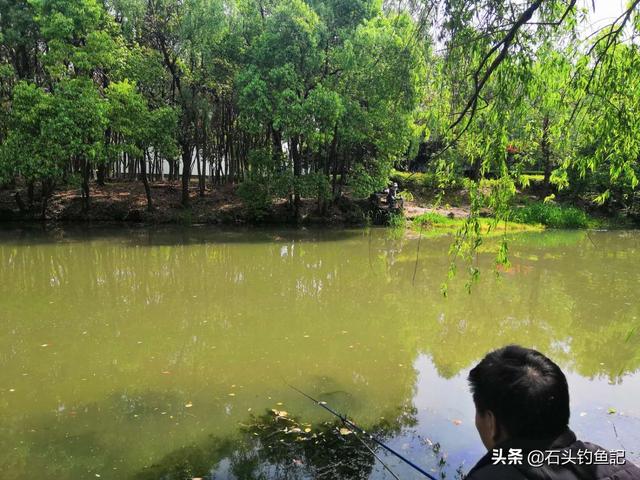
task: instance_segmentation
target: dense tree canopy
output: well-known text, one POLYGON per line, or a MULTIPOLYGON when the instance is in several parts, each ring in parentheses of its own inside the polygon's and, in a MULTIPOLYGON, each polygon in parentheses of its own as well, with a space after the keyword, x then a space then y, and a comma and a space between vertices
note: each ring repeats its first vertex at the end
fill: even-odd
POLYGON ((587 36, 588 10, 575 0, 531 0, 527 2, 488 0, 437 0, 405 4, 372 0, 72 0, 0 0, 0 179, 7 185, 24 185, 32 203, 34 189, 41 188, 43 204, 57 185, 79 182, 86 210, 90 208, 91 183, 126 177, 144 182, 150 210, 153 206, 149 181, 182 177, 182 203, 188 207, 191 175, 198 175, 198 194, 205 195, 208 187, 228 182, 244 184, 240 191, 258 213, 276 197, 287 197, 296 211, 301 197, 317 197, 320 208, 345 191, 363 197, 385 186, 392 168, 406 168, 421 144, 429 146, 427 167, 442 177, 463 173, 475 181, 488 174, 502 179, 492 193, 470 187, 479 197, 471 206, 491 206, 498 219, 507 218, 510 195, 526 170, 542 171, 547 194, 573 187, 600 203, 612 202, 627 208, 635 204, 640 152, 640 59, 638 42, 640 1, 631 1, 618 19, 587 36))

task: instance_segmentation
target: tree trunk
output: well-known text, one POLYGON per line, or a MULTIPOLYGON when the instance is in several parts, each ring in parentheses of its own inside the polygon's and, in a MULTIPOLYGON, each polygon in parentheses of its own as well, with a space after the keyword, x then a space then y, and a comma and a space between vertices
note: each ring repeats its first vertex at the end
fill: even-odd
POLYGON ((297 136, 293 136, 291 140, 290 145, 293 162, 294 184, 294 194, 293 198, 294 208, 294 215, 297 221, 299 217, 301 204, 301 199, 299 191, 296 185, 296 181, 302 175, 302 161, 300 149, 301 149, 300 138, 297 136))
MULTIPOLYGON (((107 161, 102 162, 98 165, 97 172, 96 183, 100 186, 104 186, 107 172, 107 161)), ((111 129, 107 128, 105 132, 105 141, 104 139, 105 146, 105 150, 108 151, 111 140, 111 129)))
POLYGON ((142 179, 144 187, 147 200, 147 210, 152 212, 153 208, 150 186, 148 181, 146 165, 147 161, 147 154, 146 149, 140 159, 140 175, 142 179))
POLYGON ((158 152, 154 151, 154 162, 156 166, 157 175, 156 176, 156 180, 163 181, 164 179, 163 165, 163 161, 162 158, 159 158, 157 153, 158 152))
POLYGON ((547 114, 543 119, 543 127, 541 143, 541 148, 544 170, 544 174, 543 185, 545 192, 549 192, 551 186, 550 183, 550 179, 553 167, 551 157, 551 147, 549 139, 549 128, 550 120, 547 114))
POLYGON ((183 143, 182 146, 182 159, 183 163, 182 182, 182 203, 183 207, 187 208, 190 204, 189 195, 189 188, 191 172, 192 160, 191 156, 192 152, 190 145, 183 143))
POLYGON ((97 170, 96 183, 100 186, 105 186, 106 170, 107 168, 106 163, 102 162, 98 165, 97 170))
POLYGON ((331 177, 332 189, 332 195, 335 200, 336 196, 336 175, 335 171, 337 170, 338 132, 337 124, 334 128, 334 133, 330 147, 329 151, 329 155, 325 162, 325 174, 328 178, 331 177), (333 168, 333 176, 331 171, 333 168))
POLYGON ((138 163, 136 159, 133 155, 128 155, 129 165, 129 179, 133 181, 134 180, 136 179, 137 175, 137 165, 138 163))
POLYGON ((82 176, 82 192, 83 208, 83 212, 88 212, 90 205, 90 190, 89 186, 90 170, 90 165, 88 160, 84 159, 83 163, 82 176))
POLYGON ((49 197, 50 197, 53 191, 54 185, 52 181, 48 180, 43 180, 42 183, 41 214, 41 219, 44 220, 46 219, 46 212, 48 204, 49 197))
POLYGON ((31 210, 33 206, 34 198, 34 190, 35 188, 34 181, 29 181, 28 184, 28 209, 31 210))
POLYGON ((201 155, 200 148, 197 144, 195 148, 196 156, 196 161, 198 178, 198 182, 199 196, 204 198, 205 194, 205 177, 204 173, 205 169, 205 165, 203 163, 201 166, 201 155))
POLYGON ((25 213, 27 210, 27 208, 23 201, 19 191, 16 191, 15 195, 14 193, 14 198, 19 209, 20 213, 25 213))
POLYGON ((282 137, 281 132, 272 128, 272 137, 273 155, 276 165, 279 165, 282 160, 283 151, 282 148, 282 137))

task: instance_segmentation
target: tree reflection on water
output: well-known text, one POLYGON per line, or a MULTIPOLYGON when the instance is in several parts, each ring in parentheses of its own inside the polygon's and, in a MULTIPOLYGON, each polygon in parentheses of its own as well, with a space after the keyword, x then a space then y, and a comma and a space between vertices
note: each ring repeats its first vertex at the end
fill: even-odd
MULTIPOLYGON (((233 441, 221 441, 213 437, 204 445, 182 448, 168 455, 158 463, 138 474, 136 480, 199 478, 206 479, 222 478, 247 479, 366 479, 372 477, 375 469, 382 473, 382 466, 372 443, 344 426, 339 420, 328 421, 313 425, 284 411, 274 409, 259 416, 251 415, 246 423, 241 425, 239 437, 233 441)), ((382 419, 368 432, 384 441, 397 435, 404 429, 415 424, 414 412, 405 412, 393 421, 382 419)), ((425 446, 433 454, 434 476, 445 478, 446 457, 440 450, 440 445, 425 441, 425 446)), ((461 477, 461 471, 456 477, 461 477)))

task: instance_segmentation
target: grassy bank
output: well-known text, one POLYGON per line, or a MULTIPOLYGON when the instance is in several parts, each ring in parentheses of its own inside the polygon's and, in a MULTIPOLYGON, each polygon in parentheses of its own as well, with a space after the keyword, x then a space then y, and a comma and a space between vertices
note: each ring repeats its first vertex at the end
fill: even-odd
MULTIPOLYGON (((411 229, 425 231, 437 234, 442 234, 453 233, 463 226, 466 219, 461 217, 450 217, 433 212, 427 212, 412 219, 409 223, 411 229)), ((501 235, 505 233, 534 232, 542 231, 545 227, 540 224, 530 224, 514 222, 500 222, 496 224, 493 218, 478 218, 482 234, 489 235, 501 235)))
MULTIPOLYGON (((128 181, 110 182, 103 186, 92 184, 90 209, 84 209, 80 190, 76 187, 59 187, 48 200, 44 220, 50 222, 97 222, 158 224, 285 225, 311 225, 358 226, 387 223, 392 227, 410 225, 414 228, 439 234, 453 232, 463 225, 470 212, 469 197, 462 178, 453 178, 444 186, 433 174, 394 172, 392 179, 398 182, 405 200, 404 218, 390 215, 383 200, 381 206, 372 206, 371 200, 353 198, 346 186, 344 195, 321 206, 315 198, 302 198, 295 214, 290 199, 274 199, 258 218, 240 194, 237 185, 208 186, 201 196, 196 181, 191 184, 189 208, 182 207, 180 185, 176 182, 164 181, 151 183, 152 209, 148 208, 144 189, 140 182, 128 181)), ((528 191, 517 191, 508 223, 494 224, 491 209, 483 208, 479 221, 483 233, 504 232, 540 231, 545 228, 563 229, 637 227, 630 218, 594 216, 574 205, 540 201, 528 191)), ((37 190, 30 200, 25 185, 0 190, 0 221, 42 221, 41 199, 37 190), (21 202, 16 201, 17 193, 22 198, 21 202)), ((483 180, 481 188, 491 188, 497 180, 483 180)), ((530 182, 540 182, 539 176, 531 175, 530 182)))
MULTIPOLYGON (((585 201, 566 196, 544 201, 546 194, 542 187, 543 175, 534 172, 523 176, 525 180, 518 188, 512 200, 512 207, 506 227, 507 231, 537 231, 545 228, 556 229, 621 228, 637 228, 638 224, 633 217, 624 215, 622 211, 611 211, 585 201)), ((432 173, 412 173, 395 171, 392 176, 392 180, 398 183, 401 189, 407 192, 412 201, 408 203, 408 216, 414 226, 444 231, 455 231, 470 213, 470 198, 463 178, 455 177, 443 181, 432 173)), ((493 223, 491 209, 482 208, 480 223, 483 230, 488 231, 493 223)), ((495 187, 497 180, 485 179, 480 182, 480 190, 486 192, 495 187)), ((498 227, 504 231, 505 223, 501 222, 498 227)))
POLYGON ((542 202, 531 202, 515 208, 511 215, 511 219, 516 222, 526 224, 540 224, 550 228, 564 229, 571 228, 593 228, 599 226, 599 222, 584 211, 574 206, 568 206, 542 202))

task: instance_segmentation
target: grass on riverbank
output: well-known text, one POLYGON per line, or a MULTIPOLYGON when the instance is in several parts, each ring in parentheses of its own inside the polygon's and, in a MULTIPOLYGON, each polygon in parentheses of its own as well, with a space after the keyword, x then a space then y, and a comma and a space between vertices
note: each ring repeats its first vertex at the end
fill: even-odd
MULTIPOLYGON (((427 212, 412 219, 410 227, 415 230, 429 231, 436 234, 441 234, 452 233, 458 230, 464 223, 466 219, 458 217, 452 218, 432 212, 427 212)), ((501 235, 505 233, 536 232, 544 230, 544 226, 540 224, 528 224, 513 222, 500 222, 496 225, 495 220, 491 218, 480 218, 479 221, 482 233, 486 235, 501 235)))
MULTIPOLYGON (((497 234, 522 232, 541 231, 546 228, 559 229, 582 229, 599 227, 601 223, 577 207, 540 202, 533 202, 523 206, 515 207, 508 222, 497 222, 492 218, 479 218, 482 234, 497 234)), ((413 228, 423 228, 428 227, 433 230, 443 233, 457 230, 464 224, 465 218, 453 218, 432 212, 428 212, 414 218, 412 222, 413 228)))
MULTIPOLYGON (((620 219, 596 219, 577 206, 532 199, 531 192, 523 188, 516 192, 515 202, 506 228, 517 231, 530 230, 521 225, 535 226, 538 231, 541 226, 557 229, 570 229, 593 228, 616 226, 620 223, 620 219)), ((432 209, 429 205, 438 204, 446 204, 445 210, 449 208, 468 210, 470 201, 468 197, 468 193, 463 186, 464 179, 456 177, 448 180, 446 187, 442 185, 434 173, 412 173, 395 171, 391 177, 416 198, 416 205, 432 209)), ((420 220, 416 216, 417 226, 425 222, 438 229, 454 229, 465 221, 459 218, 458 212, 454 212, 457 218, 451 219, 435 213, 420 220)), ((522 176, 528 185, 543 183, 544 176, 536 172, 530 172, 522 176)), ((495 184, 496 180, 492 179, 482 179, 479 188, 488 190, 495 184)), ((484 218, 481 222, 488 229, 493 220, 484 218)))
POLYGON ((511 217, 514 222, 525 224, 541 224, 547 227, 559 229, 578 228, 592 228, 598 226, 596 220, 590 217, 585 211, 573 206, 565 206, 553 203, 537 202, 533 202, 523 206, 514 208, 511 217))

